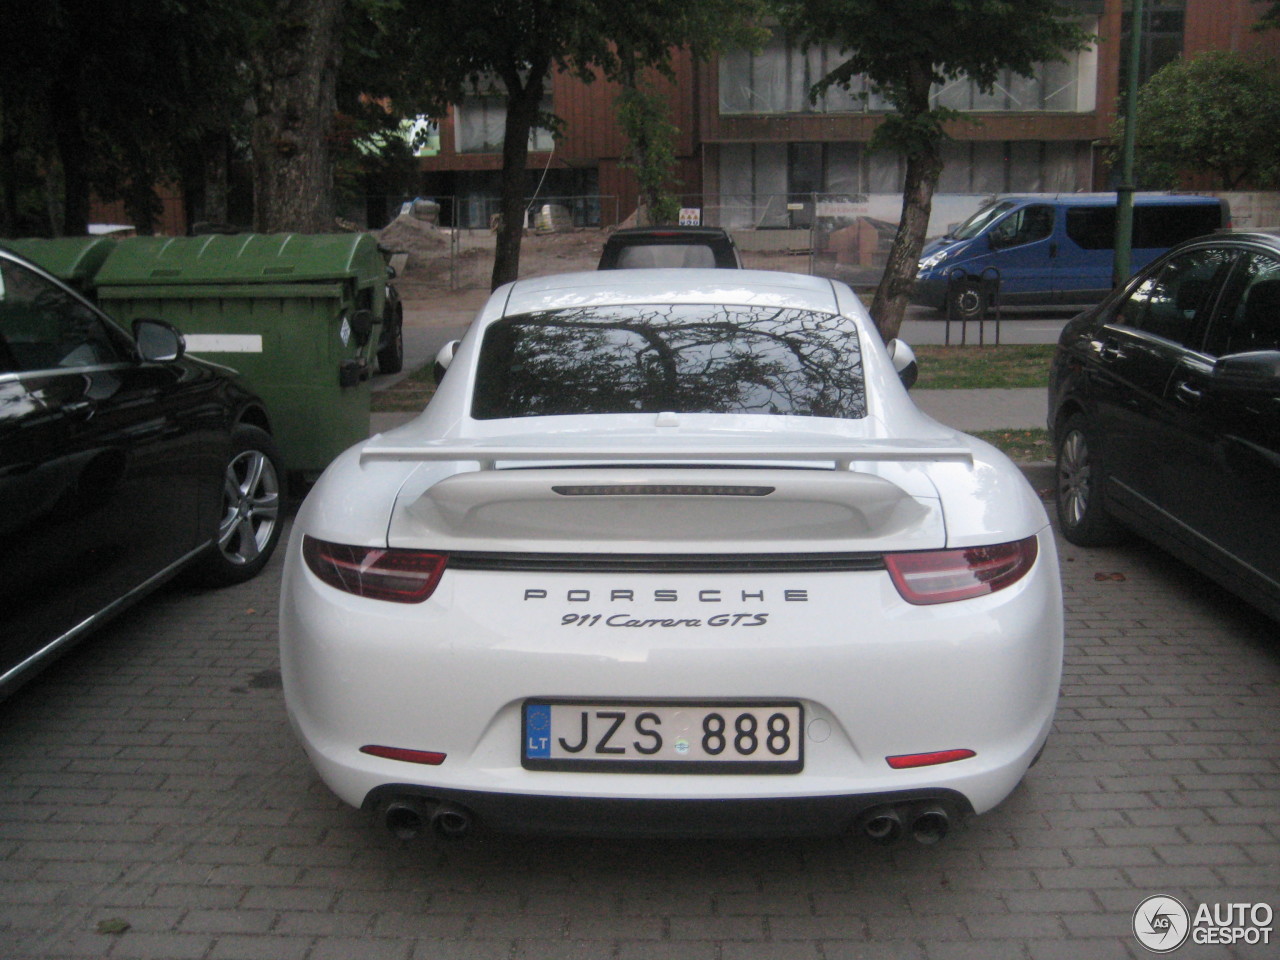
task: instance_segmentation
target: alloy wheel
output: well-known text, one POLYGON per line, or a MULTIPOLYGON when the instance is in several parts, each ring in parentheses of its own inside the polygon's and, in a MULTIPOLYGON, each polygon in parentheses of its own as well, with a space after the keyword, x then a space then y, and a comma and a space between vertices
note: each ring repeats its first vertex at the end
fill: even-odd
POLYGON ((250 449, 239 453, 228 464, 224 480, 224 515, 219 526, 218 543, 220 551, 227 561, 235 565, 246 565, 256 560, 269 542, 279 520, 280 506, 279 478, 269 457, 262 450, 250 449))
POLYGON ((1058 499, 1064 523, 1077 527, 1085 521, 1089 503, 1091 476, 1090 453, 1086 437, 1080 430, 1071 430, 1064 439, 1059 452, 1057 469, 1058 475, 1058 499))

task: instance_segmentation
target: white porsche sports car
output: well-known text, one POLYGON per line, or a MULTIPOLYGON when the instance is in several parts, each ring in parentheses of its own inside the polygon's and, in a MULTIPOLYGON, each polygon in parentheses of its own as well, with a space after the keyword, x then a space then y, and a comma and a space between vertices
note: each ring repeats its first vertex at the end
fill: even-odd
POLYGON ((281 661, 290 720, 321 777, 342 800, 376 811, 393 833, 459 835, 479 825, 505 833, 814 835, 858 830, 878 839, 938 840, 956 819, 991 809, 1012 791, 1042 749, 1054 714, 1062 663, 1062 600, 1055 546, 1044 508, 1018 469, 994 448, 923 416, 906 394, 915 360, 904 343, 884 344, 850 288, 818 277, 752 271, 641 270, 540 277, 499 288, 460 342, 441 351, 449 370, 422 416, 345 452, 323 475, 298 512, 286 561, 281 612, 281 661))

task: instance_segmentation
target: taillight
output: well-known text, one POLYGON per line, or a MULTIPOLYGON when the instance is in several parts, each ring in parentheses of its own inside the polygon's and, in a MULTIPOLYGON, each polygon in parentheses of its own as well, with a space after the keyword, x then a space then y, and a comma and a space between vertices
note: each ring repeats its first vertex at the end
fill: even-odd
POLYGON ((1028 573, 1036 560, 1038 548, 1035 536, 1019 541, 981 547, 888 554, 884 558, 893 583, 905 601, 918 605, 938 604, 977 597, 998 591, 1014 584, 1028 573))
POLYGON ((403 603, 419 603, 425 601, 434 591, 447 564, 447 555, 415 550, 356 546, 327 542, 304 535, 303 542, 303 556, 308 568, 325 583, 337 589, 366 598, 403 603))

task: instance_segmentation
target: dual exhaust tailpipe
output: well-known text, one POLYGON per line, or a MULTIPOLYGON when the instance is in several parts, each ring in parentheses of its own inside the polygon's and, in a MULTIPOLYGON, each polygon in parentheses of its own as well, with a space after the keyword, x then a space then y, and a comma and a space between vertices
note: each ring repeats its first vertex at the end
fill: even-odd
POLYGON ((936 844, 946 836, 950 828, 952 816, 946 808, 934 803, 887 806, 873 809, 862 820, 862 829, 866 836, 875 841, 885 843, 893 842, 908 835, 924 846, 936 844))
POLYGON ((411 797, 394 798, 384 806, 381 814, 384 825, 393 836, 401 840, 414 840, 429 830, 442 839, 456 840, 468 835, 475 827, 475 819, 471 812, 458 805, 411 797))

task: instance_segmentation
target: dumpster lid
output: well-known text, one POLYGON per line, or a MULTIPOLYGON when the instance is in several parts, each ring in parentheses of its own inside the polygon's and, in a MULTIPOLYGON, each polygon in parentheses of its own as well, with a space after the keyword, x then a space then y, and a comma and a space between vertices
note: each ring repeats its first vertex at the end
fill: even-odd
POLYGON ((7 249, 26 258, 54 276, 66 282, 81 283, 92 280, 94 275, 113 249, 116 241, 107 237, 82 236, 50 239, 29 238, 25 239, 5 239, 0 242, 7 249))
POLYGON ((119 240, 95 279, 99 286, 187 284, 243 284, 318 281, 353 278, 360 287, 385 281, 385 263, 371 234, 304 235, 300 234, 239 234, 173 238, 137 237, 119 240))

